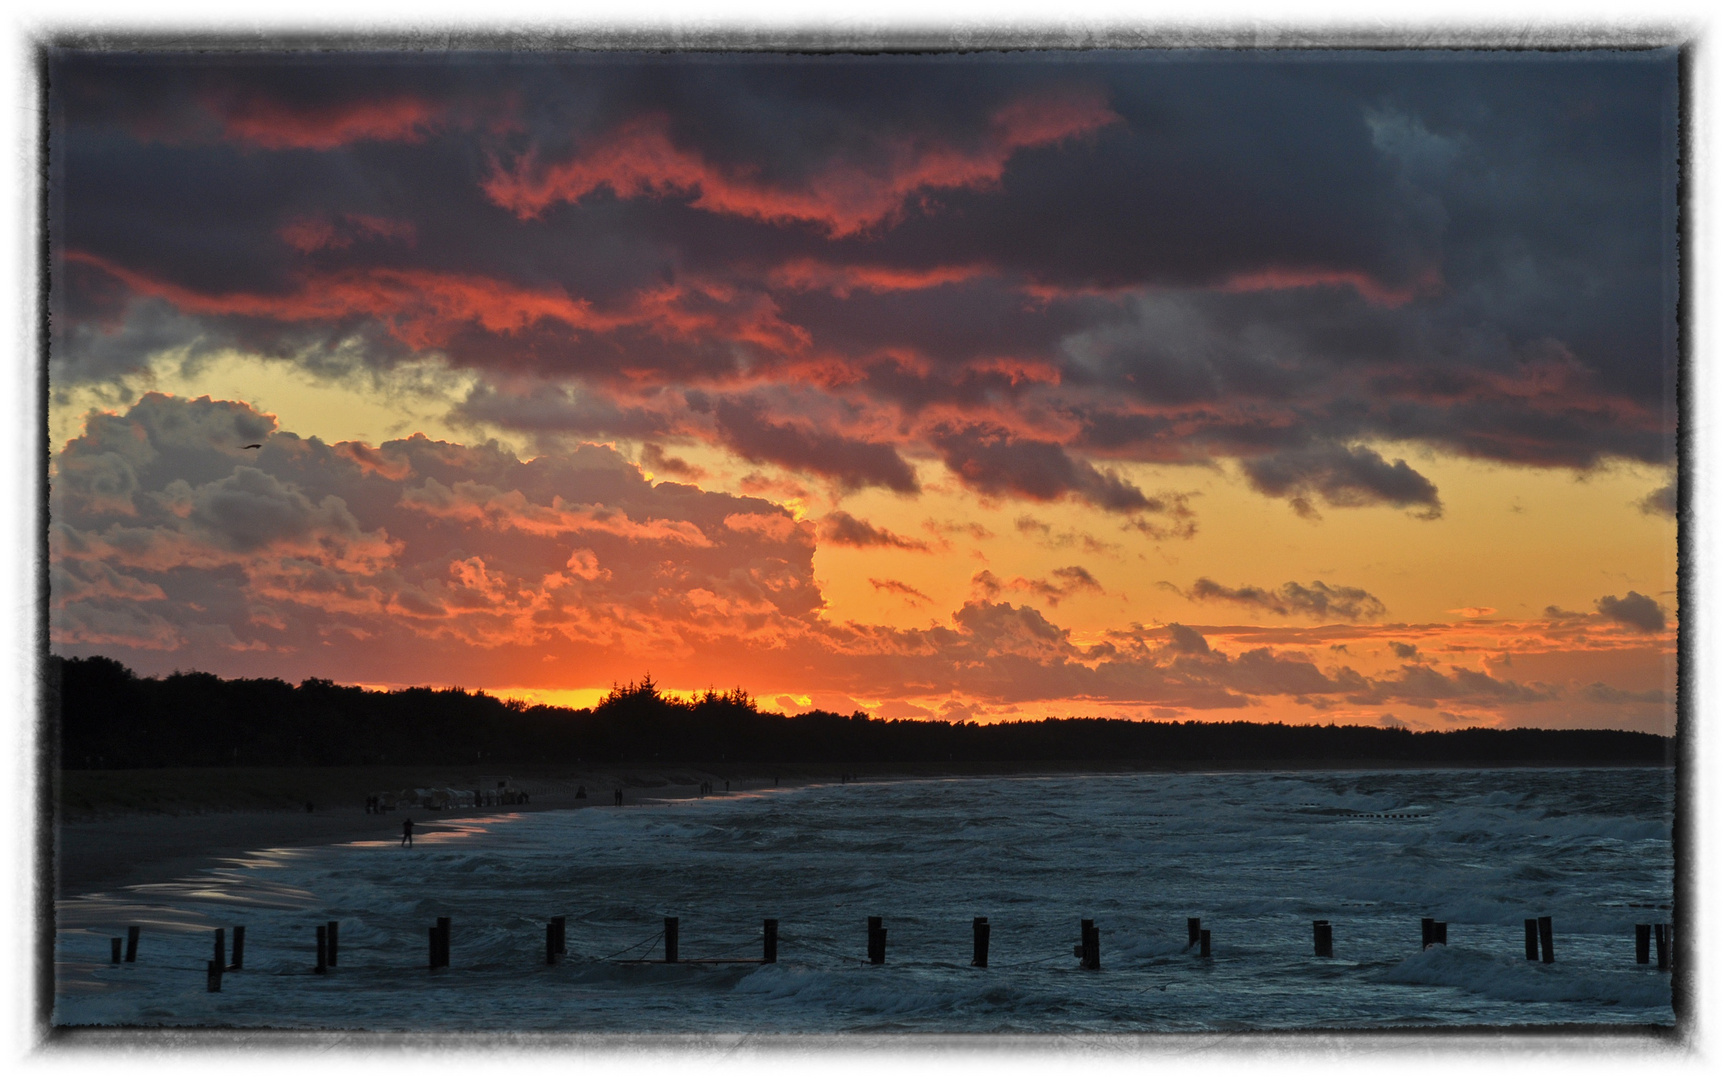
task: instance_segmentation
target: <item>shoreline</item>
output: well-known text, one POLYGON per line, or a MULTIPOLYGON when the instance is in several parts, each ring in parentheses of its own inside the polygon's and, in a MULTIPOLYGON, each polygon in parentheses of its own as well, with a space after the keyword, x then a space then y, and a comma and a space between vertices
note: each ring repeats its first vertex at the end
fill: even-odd
MULTIPOLYGON (((364 814, 362 797, 347 804, 305 811, 191 804, 159 810, 109 809, 70 815, 61 812, 54 823, 55 900, 157 882, 209 870, 222 860, 267 848, 316 846, 366 840, 399 839, 404 818, 413 818, 417 835, 438 830, 441 822, 485 816, 611 806, 612 788, 623 786, 627 806, 699 798, 703 779, 715 785, 716 797, 725 796, 725 777, 707 776, 704 770, 676 770, 673 777, 630 768, 627 779, 604 773, 565 777, 525 778, 516 784, 529 793, 530 803, 434 810, 408 806, 383 814, 364 814), (587 787, 588 798, 576 798, 577 787, 587 787)), ((734 792, 780 790, 827 780, 806 776, 795 776, 778 787, 750 776, 755 783, 734 792)))
MULTIPOLYGON (((514 783, 529 793, 530 803, 495 807, 465 807, 443 811, 407 808, 380 815, 364 814, 364 788, 352 788, 353 798, 330 800, 331 778, 314 769, 295 770, 306 790, 325 797, 311 812, 256 804, 258 796, 223 799, 220 790, 147 809, 119 802, 83 806, 71 813, 57 807, 54 823, 53 871, 55 900, 168 880, 214 869, 220 861, 262 849, 399 838, 402 819, 412 816, 418 831, 437 831, 440 822, 477 816, 610 806, 613 788, 624 787, 627 806, 699 799, 701 782, 711 783, 715 797, 725 797, 728 777, 735 795, 840 782, 841 774, 861 766, 786 766, 776 777, 773 766, 747 764, 718 771, 711 765, 683 767, 635 766, 520 776, 514 783), (589 789, 586 800, 574 797, 579 786, 589 789)), ((1115 762, 1019 763, 887 763, 854 775, 859 782, 1000 776, 1085 775, 1217 772, 1423 771, 1462 769, 1602 768, 1673 768, 1659 765, 1600 766, 1553 763, 1411 765, 1406 762, 1283 762, 1145 764, 1115 762)), ((166 778, 166 788, 195 770, 137 770, 141 783, 166 778)), ((423 775, 465 775, 454 770, 425 769, 423 775)), ((344 770, 335 779, 346 783, 358 778, 344 770)), ((209 770, 232 778, 242 770, 209 770)), ((444 786, 442 781, 428 781, 410 786, 444 786)))

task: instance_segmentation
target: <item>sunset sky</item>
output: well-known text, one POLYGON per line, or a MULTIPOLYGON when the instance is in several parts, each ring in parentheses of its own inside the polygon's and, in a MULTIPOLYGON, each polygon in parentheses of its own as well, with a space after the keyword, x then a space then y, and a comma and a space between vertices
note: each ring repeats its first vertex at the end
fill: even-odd
POLYGON ((644 673, 672 691, 743 686, 766 708, 985 721, 1072 715, 1408 726, 1531 725, 1674 729, 1678 54, 1660 51, 1547 53, 1037 53, 918 56, 348 54, 287 58, 59 53, 50 64, 50 633, 57 654, 115 656, 136 670, 447 686, 579 706, 644 673))

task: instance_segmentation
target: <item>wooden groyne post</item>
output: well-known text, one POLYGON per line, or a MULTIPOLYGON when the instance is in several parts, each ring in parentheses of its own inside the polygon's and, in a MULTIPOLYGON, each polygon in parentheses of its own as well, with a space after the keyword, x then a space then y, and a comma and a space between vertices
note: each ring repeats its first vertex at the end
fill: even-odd
POLYGON ((1538 920, 1532 918, 1524 919, 1526 960, 1537 963, 1540 959, 1538 920))
POLYGON ((972 966, 983 968, 988 968, 988 960, 990 929, 987 917, 976 917, 973 921, 973 953, 972 966))
POLYGON ((213 962, 219 967, 225 967, 227 962, 225 938, 225 932, 223 928, 216 928, 213 933, 213 962))
POLYGON ((333 967, 338 965, 338 931, 339 923, 335 920, 331 920, 326 923, 327 933, 327 965, 333 967))
POLYGON ((314 971, 318 974, 323 974, 327 972, 328 962, 328 925, 320 925, 315 928, 316 942, 316 962, 314 971))
POLYGON ((556 928, 554 922, 547 922, 545 930, 545 963, 549 966, 555 966, 558 961, 556 934, 556 928))
POLYGON ((1421 922, 1422 944, 1423 951, 1434 944, 1447 944, 1447 923, 1437 921, 1431 918, 1423 918, 1421 922))
POLYGON ((1540 916, 1537 921, 1540 942, 1541 962, 1545 964, 1551 964, 1555 962, 1552 923, 1551 916, 1540 916))
POLYGON ((1187 920, 1188 936, 1188 947, 1190 948, 1199 942, 1202 926, 1201 919, 1196 917, 1189 917, 1187 920))
POLYGON ((243 965, 245 926, 241 925, 234 927, 232 941, 232 957, 229 969, 235 971, 242 970, 243 965))
POLYGON ((221 988, 223 965, 216 960, 207 961, 206 978, 206 992, 219 992, 221 988))
POLYGON ((1649 961, 1651 934, 1651 924, 1635 924, 1635 962, 1640 965, 1647 965, 1649 961))
POLYGON ((129 963, 136 961, 141 930, 140 926, 133 925, 127 927, 127 939, 125 961, 129 963))
POLYGON ((763 920, 763 964, 777 963, 778 923, 777 919, 768 918, 763 920))
POLYGON ((885 952, 886 934, 882 916, 869 916, 867 924, 867 951, 868 963, 872 965, 881 965, 885 963, 885 952))
POLYGON ((1100 970, 1100 948, 1098 930, 1093 920, 1081 919, 1081 970, 1100 970))
POLYGON ((1313 931, 1314 953, 1316 957, 1330 958, 1333 956, 1332 929, 1328 920, 1315 920, 1312 925, 1313 931))
POLYGON ((1667 971, 1671 969, 1672 959, 1672 945, 1671 924, 1654 924, 1654 933, 1658 970, 1667 971))
POLYGON ((451 921, 449 917, 438 917, 434 926, 428 928, 429 958, 429 968, 435 969, 449 966, 450 944, 450 931, 451 921))
POLYGON ((678 962, 678 947, 679 921, 678 917, 665 917, 664 922, 664 934, 665 962, 669 964, 678 962))
POLYGON ((1202 960, 1211 958, 1211 933, 1209 929, 1202 928, 1199 937, 1199 943, 1200 949, 1199 956, 1202 960))
POLYGON ((122 963, 122 945, 123 939, 119 937, 114 937, 110 939, 111 943, 111 958, 110 963, 116 965, 122 963))
POLYGON ((560 915, 555 917, 550 921, 555 930, 556 941, 555 946, 556 953, 561 956, 567 954, 566 921, 566 916, 560 915))

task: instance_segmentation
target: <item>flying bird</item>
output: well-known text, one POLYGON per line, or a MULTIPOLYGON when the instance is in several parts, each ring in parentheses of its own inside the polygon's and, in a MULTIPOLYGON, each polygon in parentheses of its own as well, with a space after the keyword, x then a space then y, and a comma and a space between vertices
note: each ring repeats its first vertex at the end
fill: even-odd
POLYGON ((255 443, 253 444, 249 444, 241 448, 244 449, 256 449, 261 448, 262 443, 255 443))

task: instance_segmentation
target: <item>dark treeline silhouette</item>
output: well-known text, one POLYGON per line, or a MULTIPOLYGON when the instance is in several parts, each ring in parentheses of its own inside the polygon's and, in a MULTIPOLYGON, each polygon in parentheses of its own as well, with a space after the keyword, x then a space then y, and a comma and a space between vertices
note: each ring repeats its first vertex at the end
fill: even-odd
POLYGON ((743 689, 681 698, 661 693, 649 678, 617 687, 592 710, 532 705, 459 689, 408 688, 385 693, 310 678, 297 686, 275 679, 224 679, 198 671, 144 679, 110 658, 49 659, 47 674, 60 737, 63 769, 214 766, 467 765, 485 762, 550 765, 608 762, 1004 763, 1107 762, 1147 766, 1293 762, 1319 763, 1660 765, 1673 761, 1673 739, 1629 731, 1474 728, 1442 733, 1368 727, 1196 722, 1177 723, 1077 718, 985 725, 937 721, 883 720, 815 711, 791 717, 760 711, 743 689))

